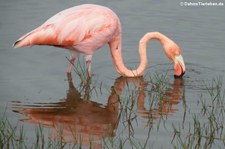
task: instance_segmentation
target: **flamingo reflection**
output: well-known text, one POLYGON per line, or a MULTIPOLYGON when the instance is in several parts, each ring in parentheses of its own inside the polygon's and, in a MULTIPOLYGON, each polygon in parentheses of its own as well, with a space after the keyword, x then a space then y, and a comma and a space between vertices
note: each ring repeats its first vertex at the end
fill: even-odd
POLYGON ((90 146, 90 145, 94 148, 101 148, 101 145, 96 142, 108 136, 114 136, 117 127, 118 117, 118 96, 114 93, 109 97, 107 106, 105 107, 99 103, 92 101, 88 99, 90 92, 90 85, 85 86, 85 95, 82 97, 81 93, 74 87, 70 74, 68 76, 68 84, 69 88, 65 99, 61 100, 61 102, 53 103, 49 104, 43 103, 31 105, 22 105, 20 104, 14 105, 14 112, 17 112, 21 114, 26 115, 26 118, 20 120, 32 124, 39 124, 44 127, 51 128, 51 139, 57 139, 62 140, 65 142, 74 142, 86 146, 90 146))
POLYGON ((26 118, 20 120, 32 124, 39 124, 44 127, 51 128, 51 138, 63 140, 65 142, 72 142, 86 146, 90 146, 93 148, 102 148, 100 141, 107 137, 114 137, 119 121, 121 109, 120 108, 120 97, 124 89, 128 84, 133 83, 138 88, 137 105, 138 115, 147 118, 159 118, 162 114, 166 114, 175 112, 177 110, 172 106, 179 103, 182 95, 183 81, 178 79, 175 79, 174 83, 168 91, 166 91, 163 101, 159 104, 157 108, 148 110, 145 107, 146 87, 147 83, 144 81, 143 77, 134 78, 130 78, 120 77, 116 79, 113 87, 112 87, 110 96, 108 98, 107 106, 103 106, 102 104, 92 101, 89 96, 91 91, 90 85, 85 86, 85 92, 83 96, 81 94, 75 87, 73 83, 70 74, 68 77, 68 90, 66 98, 56 103, 46 104, 48 103, 42 103, 30 105, 23 104, 23 105, 16 103, 14 105, 14 112, 17 112, 26 116, 26 118))
MULTIPOLYGON (((128 83, 132 83, 137 87, 138 91, 138 95, 136 100, 135 101, 137 100, 137 115, 149 119, 147 120, 152 120, 158 118, 162 116, 167 115, 174 113, 178 110, 175 105, 179 104, 184 94, 184 81, 182 78, 176 79, 174 79, 174 81, 162 94, 155 99, 154 97, 153 100, 159 100, 157 101, 151 101, 155 103, 158 102, 157 106, 153 107, 150 107, 148 110, 146 107, 146 86, 149 85, 147 82, 145 82, 143 77, 133 78, 125 78, 121 77, 116 80, 115 85, 115 89, 118 95, 122 95, 122 92, 128 83)), ((151 84, 150 87, 151 87, 150 92, 152 92, 151 90, 155 84, 151 84)), ((155 93, 158 94, 160 93, 155 93)))
MULTIPOLYGON (((149 109, 145 108, 145 92, 143 92, 143 90, 138 91, 141 93, 139 93, 137 105, 138 113, 141 116, 148 119, 147 126, 148 124, 152 124, 154 123, 153 120, 160 117, 174 113, 179 110, 177 108, 175 105, 179 104, 182 99, 184 99, 183 94, 184 96, 184 80, 182 79, 174 79, 174 82, 167 88, 163 94, 164 95, 159 95, 157 98, 158 101, 149 101, 152 102, 156 102, 158 106, 154 107, 150 107, 149 109)), ((152 100, 155 100, 154 96, 152 100)), ((151 105, 153 105, 152 103, 151 105)))

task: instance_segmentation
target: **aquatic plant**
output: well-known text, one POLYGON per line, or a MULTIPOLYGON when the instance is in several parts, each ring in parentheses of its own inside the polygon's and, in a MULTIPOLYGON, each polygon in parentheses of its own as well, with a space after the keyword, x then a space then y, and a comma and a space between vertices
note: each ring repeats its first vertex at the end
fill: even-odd
POLYGON ((206 93, 201 93, 199 97, 198 108, 199 106, 199 113, 192 113, 192 121, 187 125, 185 125, 189 127, 181 127, 181 125, 177 125, 173 124, 172 126, 174 131, 174 135, 172 141, 174 148, 215 148, 215 147, 219 148, 223 148, 225 145, 225 136, 223 122, 224 124, 224 114, 225 110, 224 106, 225 92, 222 82, 223 82, 221 77, 218 78, 214 79, 213 79, 209 85, 205 83, 206 93))
MULTIPOLYGON (((88 141, 89 141, 90 148, 104 148, 102 149, 127 148, 142 149, 154 147, 154 143, 151 138, 159 132, 164 127, 167 131, 170 137, 172 147, 177 148, 223 148, 225 145, 225 135, 223 127, 225 107, 224 106, 225 92, 222 78, 213 79, 210 83, 203 82, 205 90, 198 93, 198 99, 195 101, 197 110, 190 111, 189 101, 185 96, 185 79, 176 79, 172 82, 170 82, 165 75, 155 74, 147 79, 142 77, 138 78, 125 78, 121 77, 116 79, 114 84, 109 92, 109 105, 105 106, 112 112, 116 114, 115 130, 114 128, 112 135, 105 136, 100 140, 95 140, 90 137, 88 141), (184 116, 181 121, 168 123, 170 116, 177 113, 184 116), (143 139, 137 138, 137 125, 143 128, 145 133, 143 139), (179 104, 182 110, 178 112, 177 105, 179 104), (114 104, 110 109, 110 105, 114 104)), ((5 114, 1 114, 0 117, 0 148, 78 148, 80 149, 88 147, 82 145, 83 136, 76 132, 76 128, 69 131, 74 135, 74 142, 67 142, 63 136, 68 129, 62 126, 57 128, 57 137, 50 137, 48 131, 50 130, 41 124, 33 125, 35 131, 31 139, 26 132, 24 124, 20 121, 13 125, 7 118, 5 114)), ((68 79, 70 89, 67 93, 67 98, 75 92, 76 96, 76 100, 79 96, 79 101, 92 104, 92 100, 89 100, 93 93, 97 93, 100 95, 104 88, 102 82, 96 83, 93 81, 87 85, 83 84, 82 88, 79 84, 77 90, 73 87, 72 80, 68 79)), ((56 108, 60 108, 60 104, 69 108, 74 109, 76 105, 74 107, 69 104, 64 104, 62 100, 58 103, 55 103, 56 108)), ((49 111, 54 113, 54 108, 47 105, 44 111, 49 111), (53 110, 48 110, 48 108, 53 110)), ((44 104, 39 103, 41 108, 44 108, 44 104)), ((36 111, 38 111, 38 105, 36 104, 36 111)), ((43 112, 45 116, 48 113, 43 112)), ((29 109, 29 105, 25 108, 29 109)))

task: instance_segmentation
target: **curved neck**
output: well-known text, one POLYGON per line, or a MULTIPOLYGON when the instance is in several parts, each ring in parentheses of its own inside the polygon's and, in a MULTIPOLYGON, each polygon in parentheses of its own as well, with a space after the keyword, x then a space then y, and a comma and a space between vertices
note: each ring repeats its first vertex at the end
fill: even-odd
POLYGON ((114 64, 116 68, 117 72, 123 76, 130 77, 134 77, 141 76, 143 75, 148 63, 147 56, 147 50, 146 52, 148 42, 152 39, 156 39, 160 41, 160 42, 163 46, 164 47, 167 42, 171 41, 169 38, 162 34, 158 32, 149 32, 151 33, 147 33, 140 39, 139 44, 139 50, 140 62, 139 67, 135 70, 130 70, 124 65, 122 57, 121 45, 121 36, 117 38, 113 41, 109 43, 114 64))

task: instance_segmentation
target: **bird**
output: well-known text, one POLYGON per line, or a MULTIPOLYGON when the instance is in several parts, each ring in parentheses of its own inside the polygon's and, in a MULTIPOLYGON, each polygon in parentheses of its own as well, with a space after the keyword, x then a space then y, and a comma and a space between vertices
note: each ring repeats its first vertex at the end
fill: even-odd
POLYGON ((139 44, 139 49, 140 63, 137 69, 129 70, 125 65, 123 61, 122 54, 122 31, 120 19, 116 13, 108 7, 94 4, 82 4, 64 10, 56 14, 50 18, 40 26, 21 37, 13 44, 12 48, 18 48, 26 46, 41 45, 45 45, 68 49, 71 53, 69 60, 69 64, 67 68, 67 73, 71 73, 75 59, 79 54, 83 54, 85 59, 86 69, 89 76, 91 76, 91 69, 92 57, 94 52, 102 47, 106 44, 109 44, 110 52, 112 57, 113 63, 117 72, 122 76, 127 77, 134 77, 143 76, 146 69, 148 61, 147 56, 147 45, 150 40, 154 39, 158 40, 161 44, 167 57, 174 63, 174 78, 181 78, 184 74, 186 70, 180 47, 171 39, 165 35, 157 31, 152 32, 148 32, 140 39, 139 44))

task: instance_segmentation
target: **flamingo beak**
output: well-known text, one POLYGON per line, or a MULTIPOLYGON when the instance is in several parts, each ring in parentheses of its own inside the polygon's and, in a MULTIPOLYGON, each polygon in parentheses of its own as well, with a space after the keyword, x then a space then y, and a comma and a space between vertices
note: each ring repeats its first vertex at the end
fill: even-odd
POLYGON ((180 55, 176 56, 175 55, 174 64, 174 78, 182 78, 182 77, 185 73, 185 65, 183 59, 184 58, 180 55))

